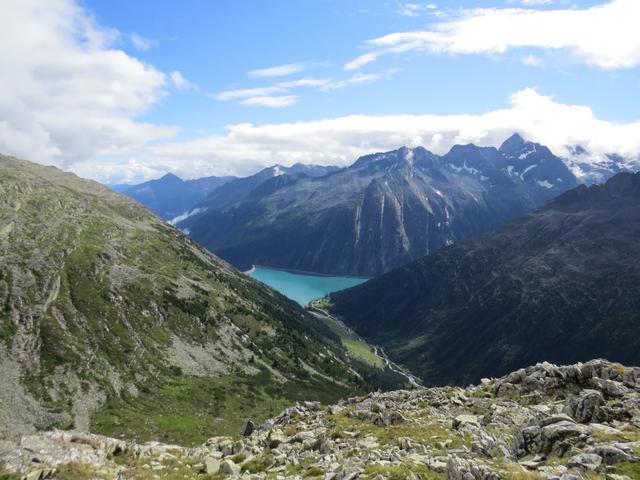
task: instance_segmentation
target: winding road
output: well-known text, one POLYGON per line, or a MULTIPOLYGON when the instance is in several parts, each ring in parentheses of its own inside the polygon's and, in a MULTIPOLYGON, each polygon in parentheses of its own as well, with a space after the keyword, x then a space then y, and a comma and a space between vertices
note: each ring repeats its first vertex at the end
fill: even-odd
POLYGON ((411 374, 406 372, 388 358, 382 347, 369 344, 354 331, 340 320, 325 310, 316 306, 308 305, 306 308, 308 312, 318 317, 322 316, 329 320, 338 324, 348 332, 372 347, 374 355, 375 355, 382 360, 386 367, 396 373, 405 377, 413 388, 424 388, 420 383, 419 379, 411 374))

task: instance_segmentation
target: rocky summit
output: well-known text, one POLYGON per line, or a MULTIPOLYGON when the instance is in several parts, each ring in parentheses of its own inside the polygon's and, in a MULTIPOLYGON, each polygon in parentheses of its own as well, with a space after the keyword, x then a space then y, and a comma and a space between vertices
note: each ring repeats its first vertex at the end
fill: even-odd
POLYGON ((289 171, 268 169, 252 177, 231 182, 217 189, 177 225, 197 242, 239 268, 248 269, 252 264, 337 275, 376 276, 447 246, 496 227, 545 203, 579 183, 561 160, 547 148, 514 135, 500 148, 456 145, 445 156, 436 155, 423 148, 405 148, 362 156, 347 168, 312 177, 307 171, 289 171))
POLYGON ((328 407, 316 402, 299 403, 257 427, 249 421, 242 434, 232 437, 214 437, 194 449, 157 443, 134 444, 111 438, 81 433, 56 431, 25 436, 18 442, 0 444, 0 478, 32 480, 50 478, 149 479, 153 478, 192 479, 236 478, 241 479, 291 479, 314 478, 329 480, 365 479, 528 480, 543 479, 567 480, 594 479, 627 480, 640 478, 640 367, 627 367, 601 359, 567 366, 541 363, 497 379, 483 379, 480 385, 467 387, 444 387, 377 393, 347 399, 328 407))

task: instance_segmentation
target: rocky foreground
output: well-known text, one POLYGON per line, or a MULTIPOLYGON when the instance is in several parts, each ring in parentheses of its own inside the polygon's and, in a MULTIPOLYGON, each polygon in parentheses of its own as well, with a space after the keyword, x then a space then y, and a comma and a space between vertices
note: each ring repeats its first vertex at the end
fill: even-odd
POLYGON ((0 443, 0 479, 183 479, 241 478, 246 479, 286 479, 317 478, 329 480, 370 479, 488 480, 587 479, 640 480, 640 367, 631 368, 601 360, 561 367, 545 363, 519 370, 499 379, 483 380, 481 385, 466 388, 448 387, 378 393, 346 400, 327 407, 312 402, 296 405, 257 428, 249 422, 242 436, 210 438, 202 447, 190 448, 155 443, 135 444, 90 434, 56 431, 23 437, 18 443, 0 443))

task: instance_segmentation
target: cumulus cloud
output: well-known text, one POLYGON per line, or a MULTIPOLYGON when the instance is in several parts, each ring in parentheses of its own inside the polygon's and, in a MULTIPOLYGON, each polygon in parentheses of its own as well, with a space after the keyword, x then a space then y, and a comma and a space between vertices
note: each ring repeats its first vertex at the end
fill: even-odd
POLYGON ((159 175, 167 171, 173 171, 187 178, 209 175, 249 175, 263 167, 275 164, 291 165, 297 162, 321 164, 349 165, 359 156, 370 153, 395 149, 405 145, 412 147, 423 146, 439 154, 445 153, 455 144, 473 143, 485 146, 497 146, 515 131, 532 140, 548 145, 556 154, 569 158, 575 145, 580 145, 590 152, 591 157, 581 156, 580 161, 599 160, 609 153, 616 153, 629 158, 637 158, 640 153, 640 123, 615 123, 598 119, 589 107, 561 103, 528 87, 511 95, 509 107, 475 115, 389 115, 379 116, 357 115, 314 121, 258 125, 248 124, 228 125, 225 134, 199 138, 188 141, 162 143, 149 148, 145 155, 117 167, 105 165, 95 175, 118 181, 117 174, 125 172, 128 177, 139 180, 159 175))
POLYGON ((513 49, 524 48, 534 48, 544 50, 567 50, 577 59, 595 67, 606 69, 630 68, 640 66, 640 37, 637 33, 637 20, 640 16, 640 2, 636 0, 613 0, 604 4, 585 9, 561 8, 547 10, 511 8, 487 8, 464 10, 461 15, 451 20, 435 24, 430 30, 394 33, 368 41, 368 45, 372 50, 347 63, 344 69, 356 69, 385 55, 413 52, 433 54, 470 54, 499 55, 513 49))
POLYGON ((43 163, 55 164, 63 167, 99 155, 120 154, 143 146, 150 141, 165 138, 175 133, 173 128, 140 122, 135 119, 161 100, 165 92, 166 76, 154 68, 110 46, 117 36, 117 32, 99 27, 85 11, 71 0, 5 0, 0 3, 2 26, 0 30, 0 151, 43 163))

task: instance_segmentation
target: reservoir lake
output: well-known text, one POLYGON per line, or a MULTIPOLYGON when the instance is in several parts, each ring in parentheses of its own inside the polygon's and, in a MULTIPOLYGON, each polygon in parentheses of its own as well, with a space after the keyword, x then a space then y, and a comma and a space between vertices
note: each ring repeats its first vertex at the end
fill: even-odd
POLYGON ((355 286, 369 280, 364 278, 316 275, 304 273, 295 273, 283 270, 274 269, 263 267, 255 267, 252 271, 248 272, 249 275, 267 285, 300 304, 305 305, 311 301, 319 299, 330 293, 355 286))

